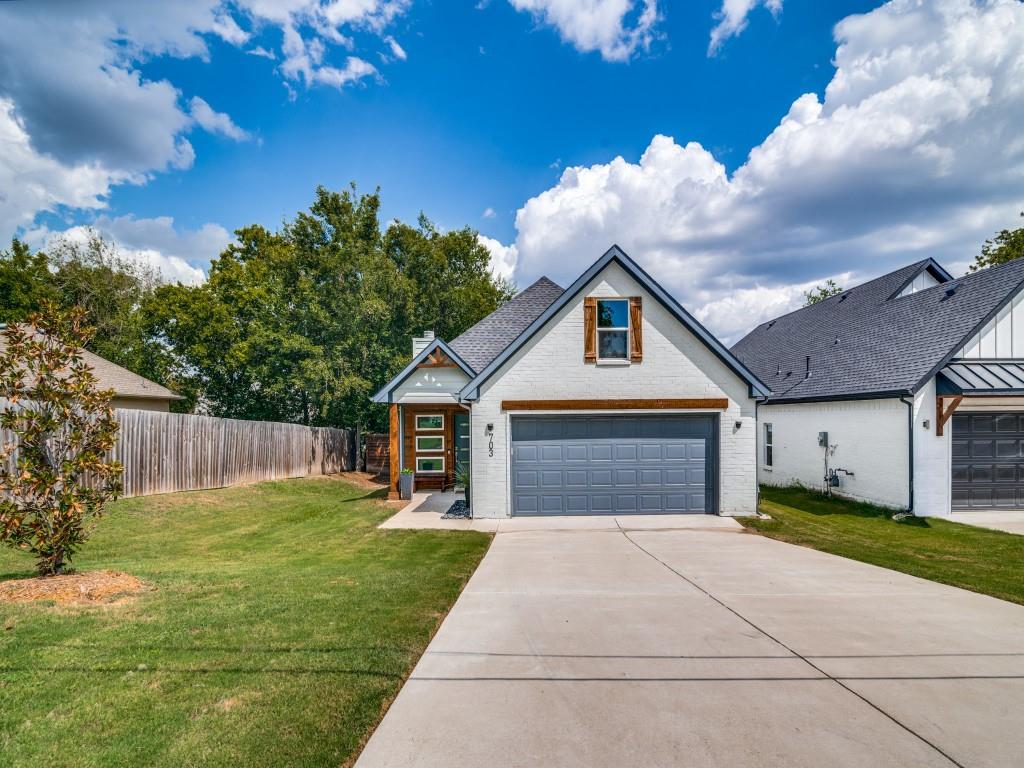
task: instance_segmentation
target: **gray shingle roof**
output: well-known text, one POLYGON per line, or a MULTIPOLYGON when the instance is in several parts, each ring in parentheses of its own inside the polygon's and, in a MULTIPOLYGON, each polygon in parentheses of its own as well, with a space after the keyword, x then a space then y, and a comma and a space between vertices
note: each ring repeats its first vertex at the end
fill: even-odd
POLYGON ((1021 287, 1024 282, 1024 258, 898 298, 890 298, 931 262, 917 262, 825 300, 758 326, 731 349, 772 391, 771 402, 908 393, 913 392, 1021 287), (810 356, 811 377, 805 379, 806 357, 810 356))
POLYGON ((563 293, 563 289, 545 276, 541 278, 456 338, 450 342, 450 347, 469 365, 477 372, 482 370, 510 344, 563 293))
MULTIPOLYGON (((97 381, 98 389, 113 389, 117 397, 130 398, 146 398, 170 400, 179 400, 184 399, 169 389, 99 356, 87 350, 82 350, 83 361, 92 368, 97 381)), ((0 334, 0 353, 6 348, 6 341, 0 334)))

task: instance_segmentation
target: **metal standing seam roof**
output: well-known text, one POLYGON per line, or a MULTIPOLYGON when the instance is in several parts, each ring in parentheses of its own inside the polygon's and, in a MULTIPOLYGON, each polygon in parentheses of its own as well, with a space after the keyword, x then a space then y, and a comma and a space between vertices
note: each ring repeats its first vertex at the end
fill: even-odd
MULTIPOLYGON (((98 389, 113 389, 117 398, 146 398, 178 401, 184 398, 171 390, 87 350, 82 349, 81 353, 84 361, 92 370, 97 379, 98 389)), ((0 334, 0 353, 6 348, 6 340, 0 334)))
POLYGON ((1019 394, 1024 388, 1024 365, 1018 363, 1002 361, 998 362, 959 361, 950 364, 941 369, 937 386, 939 394, 995 394, 1008 393, 1019 394))
POLYGON ((944 270, 932 272, 942 283, 900 298, 898 291, 922 271, 937 265, 930 259, 917 262, 807 307, 760 325, 733 347, 732 351, 772 389, 771 402, 903 395, 915 392, 944 366, 969 338, 999 311, 1024 286, 1024 258, 947 281, 944 270))

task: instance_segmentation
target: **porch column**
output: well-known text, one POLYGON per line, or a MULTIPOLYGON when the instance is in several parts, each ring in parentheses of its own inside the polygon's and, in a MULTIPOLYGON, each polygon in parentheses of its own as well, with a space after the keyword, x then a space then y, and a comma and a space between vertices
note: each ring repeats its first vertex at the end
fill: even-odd
POLYGON ((389 407, 389 488, 388 499, 399 499, 400 459, 400 432, 399 405, 392 403, 389 407))

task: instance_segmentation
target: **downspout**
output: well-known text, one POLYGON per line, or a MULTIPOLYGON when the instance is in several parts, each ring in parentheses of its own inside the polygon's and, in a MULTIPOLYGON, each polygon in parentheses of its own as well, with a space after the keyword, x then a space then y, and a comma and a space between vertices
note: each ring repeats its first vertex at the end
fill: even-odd
POLYGON ((909 489, 909 501, 908 512, 913 514, 914 510, 914 427, 913 400, 907 401, 904 396, 900 396, 899 400, 908 406, 908 467, 909 489))

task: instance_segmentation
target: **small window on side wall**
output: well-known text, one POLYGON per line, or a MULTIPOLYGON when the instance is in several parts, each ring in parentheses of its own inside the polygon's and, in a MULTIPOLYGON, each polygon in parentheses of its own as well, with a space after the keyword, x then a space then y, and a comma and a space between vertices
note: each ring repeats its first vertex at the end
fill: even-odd
POLYGON ((629 299, 598 299, 597 304, 597 360, 629 360, 629 299))
POLYGON ((764 426, 764 465, 767 467, 773 467, 773 427, 771 423, 766 423, 764 426))

